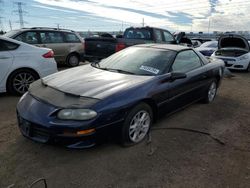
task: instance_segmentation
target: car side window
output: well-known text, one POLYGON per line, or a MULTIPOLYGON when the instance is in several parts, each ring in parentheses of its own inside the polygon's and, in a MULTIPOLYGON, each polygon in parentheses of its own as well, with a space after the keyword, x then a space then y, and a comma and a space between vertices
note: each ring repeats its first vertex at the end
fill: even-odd
POLYGON ((164 35, 165 42, 171 42, 175 41, 175 40, 172 34, 166 31, 163 31, 163 35, 164 35))
POLYGON ((163 41, 162 34, 161 30, 156 29, 155 32, 156 42, 158 43, 162 43, 163 41))
POLYGON ((28 31, 30 32, 25 32, 21 34, 14 38, 16 39, 16 40, 24 42, 30 44, 38 44, 38 40, 37 33, 32 31, 28 31))
POLYGON ((61 33, 59 32, 48 32, 44 31, 44 32, 41 31, 40 33, 41 43, 45 44, 52 43, 63 43, 63 37, 61 33))
POLYGON ((178 53, 172 66, 172 71, 175 72, 181 72, 185 73, 195 69, 202 66, 201 61, 199 57, 197 55, 193 50, 185 50, 187 51, 183 51, 179 53, 178 53))
POLYGON ((14 50, 18 48, 19 44, 14 43, 12 42, 1 40, 0 41, 0 51, 5 51, 14 50))
POLYGON ((71 43, 79 43, 80 41, 80 39, 73 33, 63 33, 65 34, 65 38, 66 42, 71 43))

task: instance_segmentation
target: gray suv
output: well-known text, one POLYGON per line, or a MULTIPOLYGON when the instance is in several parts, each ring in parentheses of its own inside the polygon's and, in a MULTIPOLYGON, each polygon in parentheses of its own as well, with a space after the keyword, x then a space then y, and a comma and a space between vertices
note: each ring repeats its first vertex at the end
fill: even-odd
POLYGON ((41 47, 51 48, 54 52, 54 56, 57 63, 65 63, 69 66, 74 67, 74 66, 78 66, 80 61, 82 61, 84 56, 84 43, 83 39, 79 36, 79 34, 71 30, 53 28, 39 27, 35 27, 31 28, 25 28, 11 31, 5 34, 4 36, 8 37, 27 43, 41 47))

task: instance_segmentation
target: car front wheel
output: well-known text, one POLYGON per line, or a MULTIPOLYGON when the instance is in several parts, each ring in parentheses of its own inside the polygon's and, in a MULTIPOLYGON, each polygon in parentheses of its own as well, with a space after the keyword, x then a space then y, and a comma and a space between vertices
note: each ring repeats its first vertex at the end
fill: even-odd
POLYGON ((145 103, 140 103, 140 104, 136 106, 130 111, 125 120, 122 129, 122 144, 125 146, 129 146, 134 145, 142 141, 146 136, 149 131, 152 124, 153 118, 153 114, 150 106, 145 103))

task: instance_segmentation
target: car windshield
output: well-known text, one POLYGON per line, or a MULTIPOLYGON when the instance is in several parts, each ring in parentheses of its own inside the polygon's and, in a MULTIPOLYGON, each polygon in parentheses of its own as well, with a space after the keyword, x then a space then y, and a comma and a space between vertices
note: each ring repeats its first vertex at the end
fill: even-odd
POLYGON ((140 47, 130 47, 115 54, 106 59, 105 59, 98 63, 91 65, 97 68, 98 68, 110 71, 118 72, 126 74, 145 75, 159 75, 163 73, 168 68, 173 57, 176 53, 176 52, 169 50, 158 49, 154 48, 140 47))
POLYGON ((4 34, 3 36, 7 37, 11 37, 10 38, 15 35, 20 31, 18 30, 14 30, 10 31, 4 34))

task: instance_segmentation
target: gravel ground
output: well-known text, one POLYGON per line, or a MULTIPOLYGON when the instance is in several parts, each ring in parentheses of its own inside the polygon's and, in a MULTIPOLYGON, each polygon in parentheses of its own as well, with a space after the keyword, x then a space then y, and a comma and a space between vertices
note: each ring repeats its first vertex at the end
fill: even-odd
POLYGON ((109 188, 132 187, 140 188, 147 187, 164 187, 173 188, 180 187, 191 188, 202 187, 245 188, 250 187, 250 74, 237 72, 233 78, 225 78, 214 102, 208 105, 197 103, 169 117, 162 118, 155 126, 151 133, 151 143, 147 144, 146 141, 133 147, 125 148, 114 142, 107 142, 93 148, 85 150, 72 150, 56 146, 39 144, 22 137, 17 127, 15 112, 15 107, 19 98, 4 94, 0 95, 0 187, 6 187, 13 184, 17 187, 27 187, 35 180, 41 177, 47 178, 48 188, 63 187, 105 187, 109 188), (165 129, 168 128, 180 128, 193 129, 209 133, 211 136, 194 132, 185 131, 180 129, 165 129))

